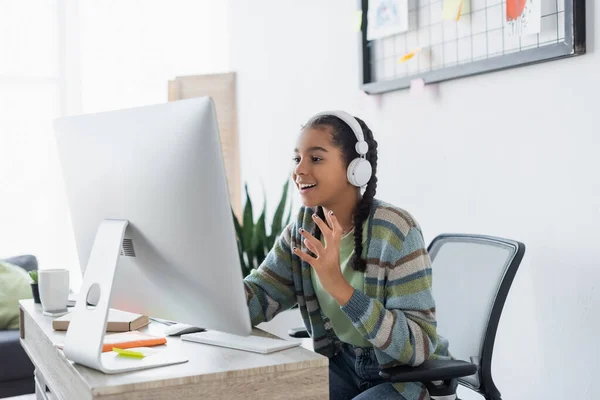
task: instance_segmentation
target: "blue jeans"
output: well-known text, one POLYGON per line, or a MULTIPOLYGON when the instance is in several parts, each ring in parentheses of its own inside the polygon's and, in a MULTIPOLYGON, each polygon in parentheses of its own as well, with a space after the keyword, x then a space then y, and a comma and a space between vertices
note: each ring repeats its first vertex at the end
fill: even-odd
POLYGON ((379 365, 372 348, 363 348, 344 343, 341 350, 333 357, 329 361, 329 391, 331 400, 344 399, 353 399, 357 400, 374 399, 382 400, 393 399, 404 400, 404 397, 395 390, 391 383, 378 376, 379 365))

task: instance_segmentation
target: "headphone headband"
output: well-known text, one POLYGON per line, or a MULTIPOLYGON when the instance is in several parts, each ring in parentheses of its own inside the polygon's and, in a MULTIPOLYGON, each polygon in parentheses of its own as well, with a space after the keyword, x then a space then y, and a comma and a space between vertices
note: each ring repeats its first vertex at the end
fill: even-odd
POLYGON ((368 150, 368 146, 364 139, 362 128, 358 122, 353 116, 348 113, 344 111, 338 110, 332 111, 326 111, 318 113, 309 120, 311 121, 321 116, 331 115, 336 117, 340 119, 348 125, 356 136, 358 142, 356 146, 356 150, 362 157, 366 154, 368 150))
POLYGON ((365 158, 369 148, 368 144, 364 140, 364 136, 362 128, 356 118, 346 112, 337 110, 339 111, 331 111, 321 112, 313 116, 309 121, 309 123, 321 116, 331 115, 340 119, 350 127, 356 137, 357 141, 355 149, 359 156, 351 161, 347 168, 347 178, 350 183, 358 188, 367 185, 372 175, 372 168, 370 162, 365 158))

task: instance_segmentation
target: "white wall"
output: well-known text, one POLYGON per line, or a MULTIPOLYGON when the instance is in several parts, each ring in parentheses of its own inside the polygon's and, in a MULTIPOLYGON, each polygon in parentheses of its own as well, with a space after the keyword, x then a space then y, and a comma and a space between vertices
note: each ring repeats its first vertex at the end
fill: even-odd
POLYGON ((0 258, 29 253, 37 255, 41 268, 67 268, 71 270, 71 288, 78 291, 81 279, 66 197, 52 131, 52 120, 61 116, 110 110, 167 102, 167 81, 177 76, 230 71, 227 2, 206 0, 172 0, 167 3, 159 0, 73 0, 0 2, 0 258))
MULTIPOLYGON (((57 188, 60 184, 58 159, 52 131, 52 119, 63 116, 70 105, 66 100, 67 94, 71 89, 64 79, 66 72, 72 70, 70 60, 65 54, 65 49, 71 44, 66 40, 67 30, 71 33, 72 0, 60 1, 0 1, 0 258, 24 254, 35 254, 40 268, 74 268, 76 260, 65 194, 57 188)), ((77 275, 70 280, 77 285, 79 280, 77 275)))
POLYGON ((167 82, 177 76, 202 74, 229 71, 230 67, 228 45, 227 6, 225 2, 206 0, 172 0, 168 2, 156 0, 140 0, 106 1, 80 0, 82 111, 88 113, 167 102, 167 82))
MULTIPOLYGON (((157 0, 133 0, 115 1, 69 0, 70 6, 60 5, 66 15, 66 40, 70 45, 66 46, 67 68, 65 75, 67 85, 66 114, 91 113, 167 102, 168 81, 178 76, 230 71, 227 17, 227 3, 208 0, 173 0, 167 3, 157 0)), ((68 226, 68 245, 60 248, 63 259, 68 259, 71 270, 72 288, 77 291, 81 281, 74 240, 68 226)), ((55 240, 61 243, 65 242, 65 233, 61 231, 55 240)), ((60 188, 61 197, 63 208, 67 201, 60 188)))
POLYGON ((373 130, 380 145, 378 197, 412 211, 423 227, 427 242, 441 232, 470 232, 503 236, 524 241, 528 250, 505 307, 497 338, 493 368, 494 378, 506 399, 591 399, 593 377, 592 371, 599 354, 596 337, 600 324, 595 316, 600 305, 600 261, 597 227, 600 223, 600 169, 597 107, 600 88, 598 73, 600 55, 591 49, 600 35, 593 27, 600 14, 592 2, 588 2, 588 55, 439 84, 439 97, 430 92, 416 99, 404 90, 370 98, 358 90, 358 53, 354 20, 354 3, 342 0, 318 1, 273 0, 258 2, 230 0, 231 63, 238 75, 238 96, 243 175, 255 197, 260 197, 262 181, 272 208, 279 196, 280 187, 287 175, 293 145, 300 126, 313 112, 341 107, 362 117, 373 130))

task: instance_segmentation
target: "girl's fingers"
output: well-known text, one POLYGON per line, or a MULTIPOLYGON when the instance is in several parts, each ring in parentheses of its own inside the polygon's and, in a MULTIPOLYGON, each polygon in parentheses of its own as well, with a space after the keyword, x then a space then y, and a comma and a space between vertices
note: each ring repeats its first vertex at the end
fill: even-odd
POLYGON ((343 230, 340 225, 339 222, 333 212, 333 211, 330 210, 326 215, 327 220, 329 224, 332 228, 332 231, 334 234, 337 233, 341 236, 343 230))
POLYGON ((329 216, 332 228, 333 227, 334 227, 334 231, 336 231, 340 233, 340 235, 343 231, 343 229, 340 224, 337 218, 332 211, 329 212, 330 216, 329 216))
POLYGON ((311 246, 310 250, 314 252, 316 254, 321 254, 324 249, 323 244, 312 235, 304 229, 300 228, 299 231, 301 235, 305 237, 305 243, 309 243, 311 246))
POLYGON ((318 256, 316 257, 319 257, 319 253, 318 251, 312 244, 308 239, 304 239, 304 242, 307 248, 312 252, 318 256))
POLYGON ((298 248, 294 247, 293 250, 294 254, 295 254, 304 261, 308 263, 312 266, 313 266, 313 262, 317 261, 315 260, 317 259, 305 253, 298 248))
POLYGON ((324 235, 329 235, 332 231, 322 219, 315 213, 314 215, 313 213, 313 219, 324 235))
POLYGON ((335 231, 333 223, 331 219, 332 213, 332 211, 327 211, 329 212, 325 213, 325 217, 327 221, 328 226, 329 226, 333 234, 335 231))

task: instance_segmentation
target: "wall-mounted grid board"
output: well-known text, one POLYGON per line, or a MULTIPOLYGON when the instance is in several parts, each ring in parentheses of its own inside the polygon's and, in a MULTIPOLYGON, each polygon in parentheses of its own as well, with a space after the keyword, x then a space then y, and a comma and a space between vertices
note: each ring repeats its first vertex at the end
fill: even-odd
POLYGON ((470 10, 462 14, 459 21, 442 19, 443 0, 408 0, 409 31, 371 41, 367 40, 369 0, 358 0, 362 15, 361 33, 359 41, 362 54, 361 89, 368 93, 373 94, 408 88, 414 79, 421 78, 427 83, 433 83, 520 66, 584 54, 586 49, 585 0, 541 0, 541 33, 520 36, 512 35, 505 23, 506 15, 506 0, 470 0, 470 10), (401 57, 417 48, 424 49, 407 62, 398 62, 401 57))

